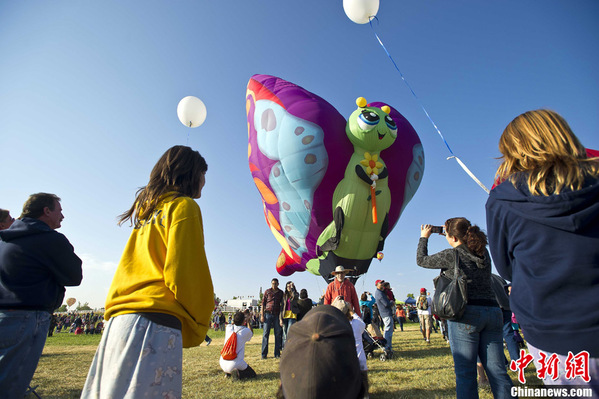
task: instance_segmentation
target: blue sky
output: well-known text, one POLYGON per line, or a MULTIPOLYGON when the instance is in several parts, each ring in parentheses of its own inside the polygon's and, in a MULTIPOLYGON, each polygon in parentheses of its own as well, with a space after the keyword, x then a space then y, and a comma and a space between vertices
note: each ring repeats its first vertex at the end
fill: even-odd
MULTIPOLYGON (((398 299, 423 287, 431 289, 436 272, 419 268, 414 261, 421 223, 442 224, 448 217, 465 216, 486 229, 484 206, 487 196, 449 156, 447 149, 374 36, 370 26, 352 23, 343 12, 342 0, 268 1, 157 1, 145 0, 88 2, 31 0, 0 2, 0 144, 3 182, 0 189, 0 206, 18 216, 28 195, 42 190, 60 195, 65 216, 62 229, 84 261, 84 280, 81 287, 67 289, 67 296, 100 308, 131 228, 116 226, 116 217, 131 205, 136 189, 146 184, 150 170, 162 153, 172 145, 187 144, 201 152, 209 164, 206 187, 199 202, 203 213, 207 252, 216 294, 221 298, 257 295, 276 275, 274 264, 281 249, 264 222, 261 202, 247 166, 246 86, 251 75, 259 73, 280 76, 323 97, 347 117, 354 110, 356 96, 392 104, 411 122, 422 140, 427 163, 422 184, 387 240, 383 262, 373 261, 369 272, 356 283, 357 292, 373 291, 376 278, 390 281, 398 299), (179 100, 189 94, 201 98, 207 106, 207 119, 201 127, 189 130, 177 120, 176 109, 179 100)), ((498 164, 497 142, 504 128, 516 116, 530 109, 549 108, 563 114, 586 147, 599 149, 599 71, 599 3, 595 0, 506 0, 501 2, 428 0, 381 0, 376 31, 453 150, 489 188, 498 164)), ((323 279, 306 272, 279 278, 283 282, 291 280, 316 300, 326 286, 323 279)), ((448 247, 441 236, 431 237, 430 252, 448 247)))

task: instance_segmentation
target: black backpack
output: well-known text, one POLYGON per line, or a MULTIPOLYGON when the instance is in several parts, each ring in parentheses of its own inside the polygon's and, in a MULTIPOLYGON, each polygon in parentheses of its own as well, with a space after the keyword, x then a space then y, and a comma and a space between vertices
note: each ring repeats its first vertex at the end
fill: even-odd
POLYGON ((421 294, 418 300, 418 309, 423 310, 427 310, 428 308, 428 301, 426 296, 421 294))

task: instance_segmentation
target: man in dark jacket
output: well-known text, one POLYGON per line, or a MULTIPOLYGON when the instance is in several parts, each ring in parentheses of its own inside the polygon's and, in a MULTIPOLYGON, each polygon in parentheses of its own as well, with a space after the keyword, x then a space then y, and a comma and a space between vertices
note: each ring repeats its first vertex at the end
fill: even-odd
POLYGON ((384 337, 386 341, 385 350, 387 352, 392 352, 393 319, 395 305, 389 298, 385 291, 385 280, 377 280, 375 284, 377 288, 375 295, 376 304, 384 324, 384 337))
POLYGON ((264 324, 263 331, 262 352, 261 356, 263 360, 267 358, 270 329, 274 328, 275 341, 274 354, 274 358, 279 358, 282 347, 282 327, 279 321, 279 316, 283 303, 284 292, 278 288, 279 282, 277 278, 273 278, 271 281, 271 288, 267 289, 264 293, 261 304, 261 314, 260 321, 264 324))
POLYGON ((312 309, 313 305, 312 300, 308 297, 307 290, 305 289, 301 289, 299 297, 298 304, 300 310, 298 314, 297 315, 297 321, 299 321, 303 318, 306 313, 312 309))
POLYGON ((75 254, 72 246, 65 236, 54 230, 60 228, 63 217, 59 198, 53 194, 39 193, 31 195, 24 205, 22 214, 19 220, 15 220, 11 227, 0 232, 0 335, 2 342, 0 349, 0 391, 4 397, 16 398, 23 397, 35 371, 45 343, 53 311, 60 306, 64 298, 65 286, 78 286, 82 279, 82 262, 75 254))

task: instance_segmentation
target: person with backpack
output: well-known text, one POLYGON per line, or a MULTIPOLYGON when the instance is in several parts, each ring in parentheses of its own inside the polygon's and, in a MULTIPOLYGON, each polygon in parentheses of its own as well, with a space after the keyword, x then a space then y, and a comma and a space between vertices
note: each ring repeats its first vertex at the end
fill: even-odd
POLYGON ((419 297, 416 303, 417 311, 420 324, 420 328, 423 335, 424 340, 428 343, 430 343, 430 336, 432 325, 432 312, 431 314, 432 299, 427 295, 427 291, 425 288, 421 288, 419 297))
POLYGON ((372 308, 376 301, 372 294, 368 292, 363 292, 361 296, 359 301, 360 309, 362 313, 362 319, 366 325, 370 324, 372 321, 372 317, 373 313, 372 308))
POLYGON ((225 344, 222 351, 219 363, 222 369, 225 373, 227 377, 231 377, 235 380, 247 379, 256 377, 256 372, 247 363, 244 358, 245 354, 245 344, 253 337, 253 331, 250 323, 246 323, 246 317, 244 313, 237 311, 233 318, 233 324, 226 325, 225 344))

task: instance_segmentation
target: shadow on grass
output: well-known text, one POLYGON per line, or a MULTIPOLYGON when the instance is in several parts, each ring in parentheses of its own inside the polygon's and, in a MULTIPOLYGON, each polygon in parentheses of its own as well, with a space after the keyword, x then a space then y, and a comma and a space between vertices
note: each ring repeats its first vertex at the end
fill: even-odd
MULTIPOLYGON (((34 390, 40 397, 44 399, 65 399, 80 398, 81 394, 81 389, 71 388, 62 389, 60 393, 50 393, 43 390, 40 386, 34 390)), ((37 399, 33 392, 24 397, 24 399, 37 399)))
POLYGON ((455 389, 448 388, 446 389, 424 389, 412 388, 408 390, 399 390, 387 391, 381 388, 376 394, 372 394, 369 396, 373 399, 382 399, 389 398, 398 399, 437 398, 455 398, 455 389))
POLYGON ((277 381, 280 379, 280 375, 279 372, 265 372, 267 373, 262 373, 257 375, 257 379, 262 380, 277 381))
POLYGON ((403 357, 414 359, 436 358, 437 357, 451 355, 449 347, 427 347, 423 348, 413 349, 412 348, 405 350, 399 350, 394 353, 395 359, 400 359, 403 357))

